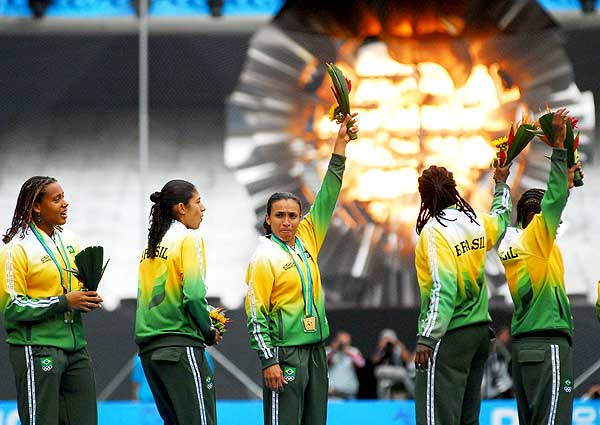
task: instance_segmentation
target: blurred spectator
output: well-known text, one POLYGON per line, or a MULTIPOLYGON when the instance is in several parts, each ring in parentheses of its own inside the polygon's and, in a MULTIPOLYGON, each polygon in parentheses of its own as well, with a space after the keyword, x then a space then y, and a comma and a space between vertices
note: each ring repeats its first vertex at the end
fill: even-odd
POLYGON ((364 367, 365 360, 360 351, 351 345, 351 335, 345 331, 340 331, 330 346, 326 347, 326 352, 329 371, 329 396, 350 399, 356 398, 359 388, 359 382, 356 370, 364 367))
POLYGON ((513 382, 510 373, 511 356, 509 348, 510 340, 510 332, 509 328, 505 326, 498 331, 496 338, 492 341, 492 345, 489 357, 485 365, 482 383, 482 398, 487 399, 496 399, 513 398, 513 382))
POLYGON ((42 18, 45 14, 46 10, 50 4, 51 0, 28 0, 28 4, 32 13, 34 18, 38 19, 42 18))
POLYGON ((600 399, 600 385, 598 384, 592 384, 588 389, 585 394, 581 397, 581 400, 600 399))
POLYGON ((412 398, 414 394, 414 356, 397 337, 396 333, 391 329, 385 329, 380 332, 377 350, 373 357, 373 363, 375 366, 375 376, 377 379, 377 388, 378 398, 383 399, 399 399, 412 398))

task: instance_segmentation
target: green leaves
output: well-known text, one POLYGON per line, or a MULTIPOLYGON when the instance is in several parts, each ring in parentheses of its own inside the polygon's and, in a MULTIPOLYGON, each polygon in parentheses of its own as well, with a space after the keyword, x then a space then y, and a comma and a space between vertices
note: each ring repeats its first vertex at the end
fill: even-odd
POLYGON ((510 144, 507 151, 506 156, 506 164, 510 163, 517 157, 533 138, 536 135, 530 131, 537 129, 536 126, 532 124, 521 124, 518 128, 514 135, 514 138, 510 144))
MULTIPOLYGON (((571 119, 567 119, 566 126, 566 136, 564 142, 564 146, 567 151, 567 165, 569 168, 574 166, 578 160, 577 150, 579 138, 579 134, 575 135, 574 132, 574 126, 578 120, 571 119)), ((550 112, 539 118, 539 122, 543 135, 538 134, 543 141, 550 146, 553 146, 554 134, 552 123, 554 117, 554 113, 550 112)), ((583 179, 578 169, 575 173, 573 183, 576 187, 584 185, 583 179)))
POLYGON ((77 279, 81 281, 85 289, 85 290, 96 291, 103 275, 109 260, 103 265, 103 246, 90 246, 78 253, 75 257, 75 262, 77 266, 77 270, 69 270, 77 279))
MULTIPOLYGON (((351 84, 349 80, 345 78, 341 70, 332 63, 327 63, 326 65, 328 73, 333 85, 331 88, 338 105, 339 111, 334 118, 339 123, 343 122, 345 116, 351 114, 350 110, 349 93, 351 89, 351 84)), ((351 140, 355 140, 358 136, 356 134, 349 131, 348 134, 351 140)), ((352 127, 352 120, 350 120, 347 125, 348 130, 352 127)))

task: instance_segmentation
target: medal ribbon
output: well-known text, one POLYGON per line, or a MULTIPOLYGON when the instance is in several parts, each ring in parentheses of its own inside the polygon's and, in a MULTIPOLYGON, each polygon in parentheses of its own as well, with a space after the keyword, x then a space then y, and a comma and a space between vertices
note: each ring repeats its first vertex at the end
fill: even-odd
MULTIPOLYGON (((47 244, 43 236, 40 232, 38 228, 32 223, 30 227, 34 234, 54 263, 58 270, 61 282, 61 285, 65 293, 71 290, 71 273, 68 274, 68 288, 65 286, 64 281, 63 270, 54 254, 51 249, 47 244)), ((60 235, 56 232, 55 234, 57 237, 63 252, 64 257, 61 255, 66 264, 67 269, 71 269, 71 267, 69 259, 60 235)), ((57 249, 60 255, 60 249, 57 245, 57 249)))
POLYGON ((305 279, 305 276, 299 264, 296 259, 294 254, 287 245, 274 234, 270 238, 283 249, 289 253, 295 265, 300 277, 301 283, 305 314, 306 317, 311 317, 312 315, 313 302, 312 298, 313 292, 313 280, 307 257, 306 258, 305 252, 300 240, 296 235, 295 239, 295 243, 299 250, 305 267, 307 271, 308 279, 305 279))

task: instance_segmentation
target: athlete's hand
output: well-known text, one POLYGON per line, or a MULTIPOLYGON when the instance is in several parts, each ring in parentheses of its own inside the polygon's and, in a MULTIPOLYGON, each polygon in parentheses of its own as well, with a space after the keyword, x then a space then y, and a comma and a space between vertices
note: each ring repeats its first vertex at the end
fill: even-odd
POLYGON ((79 310, 85 312, 90 312, 96 309, 101 308, 101 304, 103 300, 96 291, 73 291, 66 294, 66 297, 69 308, 73 310, 79 310))
POLYGON ((264 381, 268 388, 274 391, 278 391, 278 392, 283 390, 283 386, 289 383, 283 379, 283 372, 279 364, 275 364, 264 369, 263 372, 264 381))
POLYGON ((223 335, 220 333, 218 329, 215 329, 215 334, 214 345, 218 345, 222 340, 223 339, 223 335))
POLYGON ((334 146, 334 153, 345 156, 345 152, 346 146, 350 141, 350 137, 349 132, 358 133, 359 129, 357 125, 358 121, 356 117, 357 117, 358 113, 354 113, 351 115, 346 115, 345 119, 341 124, 338 132, 334 146), (348 129, 347 126, 350 121, 352 122, 352 126, 348 129))
POLYGON ((581 162, 577 162, 574 166, 569 168, 568 173, 568 188, 570 189, 574 187, 574 179, 575 171, 579 169, 582 178, 584 177, 583 168, 582 170, 581 162))
POLYGON ((564 140, 566 136, 566 123, 568 118, 569 112, 566 108, 560 108, 554 113, 553 118, 552 124, 554 136, 554 140, 550 142, 552 142, 555 148, 564 148, 564 140))
POLYGON ((510 169, 511 163, 510 163, 504 167, 499 167, 499 163, 498 160, 495 160, 493 165, 494 169, 493 178, 496 183, 501 182, 506 183, 508 177, 510 173, 510 169))
POLYGON ((419 370, 427 370, 428 368, 430 358, 432 357, 433 351, 430 347, 422 344, 417 344, 415 355, 415 367, 419 370))

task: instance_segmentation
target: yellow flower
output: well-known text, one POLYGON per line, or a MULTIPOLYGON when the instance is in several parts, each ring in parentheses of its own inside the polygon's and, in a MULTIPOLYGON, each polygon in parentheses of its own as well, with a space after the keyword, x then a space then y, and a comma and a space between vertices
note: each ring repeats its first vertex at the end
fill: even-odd
POLYGON ((330 121, 332 121, 336 119, 336 110, 338 106, 338 105, 335 104, 331 106, 328 113, 330 121))
POLYGON ((504 136, 497 139, 496 139, 491 142, 494 147, 501 148, 505 148, 508 141, 508 137, 504 136))

